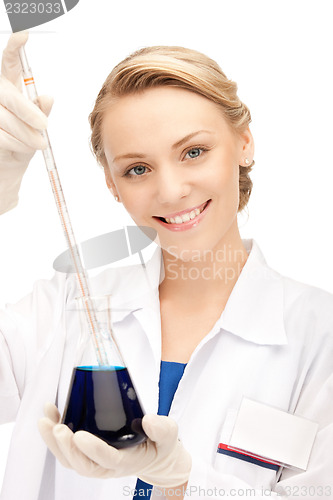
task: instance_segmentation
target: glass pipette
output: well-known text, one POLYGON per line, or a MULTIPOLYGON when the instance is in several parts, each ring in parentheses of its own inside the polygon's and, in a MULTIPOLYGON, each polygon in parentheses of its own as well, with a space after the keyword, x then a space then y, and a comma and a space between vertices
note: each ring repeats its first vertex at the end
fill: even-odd
MULTIPOLYGON (((47 131, 46 130, 40 132, 47 144, 47 148, 42 151, 44 158, 56 205, 72 260, 75 270, 79 289, 82 295, 87 300, 84 300, 86 316, 93 339, 98 362, 101 366, 108 364, 107 354, 103 345, 102 336, 96 317, 91 297, 87 274, 84 268, 78 246, 76 242, 62 188, 56 165, 47 131)), ((24 83, 26 88, 29 99, 38 105, 38 96, 32 72, 28 62, 24 47, 19 48, 19 54, 22 66, 24 83)), ((118 345, 114 342, 115 347, 118 345)))

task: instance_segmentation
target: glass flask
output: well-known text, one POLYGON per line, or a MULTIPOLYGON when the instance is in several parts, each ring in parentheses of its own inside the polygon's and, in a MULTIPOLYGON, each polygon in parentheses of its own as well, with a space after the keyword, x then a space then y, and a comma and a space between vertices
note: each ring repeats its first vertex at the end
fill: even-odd
POLYGON ((79 311, 81 327, 81 334, 78 351, 78 362, 74 368, 62 420, 72 431, 85 430, 95 435, 114 447, 120 449, 143 443, 147 438, 142 428, 141 421, 144 415, 142 408, 129 374, 113 336, 111 324, 111 296, 102 296, 100 297, 81 297, 76 300, 79 311), (92 335, 89 323, 90 314, 93 314, 97 335, 92 335))

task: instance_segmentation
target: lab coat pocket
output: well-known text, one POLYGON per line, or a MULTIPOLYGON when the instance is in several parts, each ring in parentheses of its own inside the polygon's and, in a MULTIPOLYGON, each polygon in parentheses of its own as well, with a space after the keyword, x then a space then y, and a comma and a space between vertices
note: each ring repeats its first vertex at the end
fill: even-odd
POLYGON ((230 475, 243 480, 253 488, 261 490, 271 490, 276 481, 277 472, 279 467, 275 464, 271 464, 262 460, 258 460, 246 454, 230 449, 229 444, 230 439, 234 426, 237 415, 237 409, 229 409, 220 434, 216 448, 216 455, 214 464, 214 468, 221 473, 230 475))

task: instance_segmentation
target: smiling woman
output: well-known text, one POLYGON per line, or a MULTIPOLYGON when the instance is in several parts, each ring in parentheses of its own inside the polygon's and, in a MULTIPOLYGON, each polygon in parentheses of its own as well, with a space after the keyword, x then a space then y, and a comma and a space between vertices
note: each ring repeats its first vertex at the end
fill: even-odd
MULTIPOLYGON (((120 97, 141 92, 156 87, 173 87, 185 89, 207 98, 208 100, 217 104, 221 112, 235 131, 242 132, 247 129, 251 121, 250 111, 240 100, 237 95, 237 87, 236 83, 228 79, 216 62, 199 52, 181 47, 169 47, 158 46, 154 47, 148 47, 134 53, 115 67, 106 80, 97 98, 94 109, 90 116, 90 123, 92 130, 91 140, 92 148, 98 160, 104 167, 106 160, 102 137, 102 124, 105 111, 113 101, 120 97)), ((248 175, 251 169, 251 162, 248 158, 248 163, 240 167, 240 199, 239 210, 243 209, 247 203, 252 190, 252 183, 248 175)), ((142 121, 138 116, 138 122, 142 121)))
POLYGON ((204 251, 231 243, 235 246, 242 246, 237 224, 237 215, 239 208, 239 164, 245 162, 245 158, 253 156, 253 143, 251 134, 248 129, 240 133, 234 131, 225 118, 219 106, 198 94, 176 87, 162 86, 119 98, 104 112, 102 138, 106 163, 104 169, 108 186, 124 205, 137 225, 153 227, 157 231, 161 247, 168 253, 170 248, 182 250, 191 247, 196 251, 200 248, 204 251), (185 231, 184 239, 177 234, 185 231))
MULTIPOLYGON (((5 499, 57 500, 71 498, 103 500, 127 498, 183 498, 190 494, 192 500, 228 496, 259 498, 275 495, 286 500, 301 490, 303 498, 332 497, 333 397, 333 297, 328 293, 284 277, 269 268, 255 240, 242 240, 236 218, 250 198, 252 184, 249 175, 254 162, 254 142, 249 128, 250 112, 237 96, 237 88, 211 59, 195 51, 178 47, 151 47, 140 50, 116 66, 103 85, 90 116, 92 148, 105 173, 106 185, 138 225, 156 229, 159 246, 151 260, 144 265, 103 271, 92 283, 99 295, 113 294, 113 320, 117 339, 147 415, 141 421, 148 440, 137 447, 117 450, 88 432, 73 432, 60 421, 60 414, 53 404, 46 405, 46 417, 39 422, 39 431, 53 455, 48 454, 35 426, 44 402, 49 399, 63 411, 75 355, 78 325, 73 306, 77 292, 71 276, 56 274, 54 280, 37 283, 31 296, 0 314, 0 404, 2 421, 17 420, 4 487, 5 499), (25 481, 15 481, 19 465, 24 471, 25 481)), ((0 114, 0 145, 2 149, 2 185, 9 184, 6 211, 12 207, 23 173, 36 146, 37 128, 43 128, 45 117, 35 106, 28 106, 17 89, 7 84, 2 87, 4 108, 0 114), (2 119, 10 108, 10 126, 2 119)), ((17 49, 25 40, 13 37, 5 54, 2 79, 18 78, 17 49)), ((109 397, 95 389, 101 403, 109 397)), ((102 414, 98 421, 106 422, 110 415, 102 414)))

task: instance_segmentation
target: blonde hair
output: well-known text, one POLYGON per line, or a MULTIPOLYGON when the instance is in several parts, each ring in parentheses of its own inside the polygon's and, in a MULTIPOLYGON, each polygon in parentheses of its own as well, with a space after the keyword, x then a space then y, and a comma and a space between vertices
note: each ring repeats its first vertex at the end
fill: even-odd
MULTIPOLYGON (((251 121, 250 112, 246 105, 241 102, 237 95, 237 84, 228 79, 216 62, 200 52, 176 46, 153 46, 144 48, 135 52, 126 58, 115 67, 106 79, 97 97, 94 108, 89 117, 91 129, 91 148, 98 162, 105 167, 107 163, 104 151, 102 137, 102 124, 105 112, 114 99, 158 86, 172 86, 185 89, 201 95, 220 106, 224 116, 234 131, 240 133, 245 131, 251 121)), ((242 210, 247 205, 252 189, 252 182, 249 176, 252 167, 239 166, 239 188, 240 198, 238 211, 242 210)))

